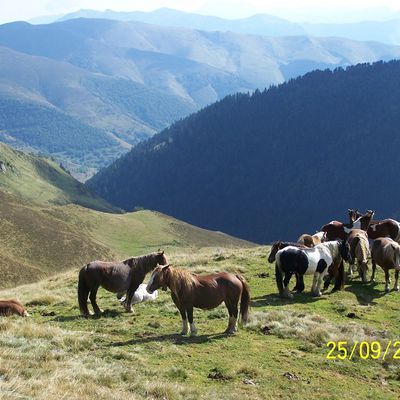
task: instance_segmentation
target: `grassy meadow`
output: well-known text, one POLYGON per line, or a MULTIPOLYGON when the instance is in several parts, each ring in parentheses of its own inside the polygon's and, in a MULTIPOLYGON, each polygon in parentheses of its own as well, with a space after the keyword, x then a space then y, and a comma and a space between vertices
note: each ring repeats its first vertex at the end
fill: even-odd
MULTIPOLYGON (((376 282, 364 285, 356 278, 349 281, 343 292, 327 293, 317 300, 309 295, 311 280, 306 279, 306 293, 295 296, 293 301, 280 299, 276 293, 273 268, 267 261, 268 247, 234 248, 211 246, 200 249, 184 248, 168 251, 169 262, 178 267, 185 267, 197 273, 224 270, 241 273, 248 279, 252 292, 251 322, 234 336, 221 335, 227 324, 227 314, 224 305, 210 311, 195 310, 198 337, 180 337, 180 317, 168 293, 163 291, 155 301, 136 305, 134 314, 125 313, 115 296, 100 289, 97 302, 105 310, 102 317, 80 318, 76 298, 78 268, 35 283, 0 291, 0 298, 20 298, 31 314, 30 318, 0 318, 0 397, 6 399, 109 399, 113 398, 138 399, 297 399, 310 398, 333 399, 397 399, 400 391, 399 360, 393 360, 391 351, 385 361, 370 359, 365 360, 356 355, 352 360, 327 360, 327 341, 380 341, 384 347, 386 342, 400 337, 399 292, 384 293, 383 273, 380 269, 376 282)), ((110 232, 106 239, 118 241, 110 232)))

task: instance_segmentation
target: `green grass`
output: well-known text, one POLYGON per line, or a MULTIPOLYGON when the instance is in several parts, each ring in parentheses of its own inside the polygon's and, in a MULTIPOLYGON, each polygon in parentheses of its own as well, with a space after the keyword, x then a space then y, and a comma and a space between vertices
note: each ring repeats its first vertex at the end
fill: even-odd
POLYGON ((185 267, 197 272, 226 270, 242 272, 249 282, 252 292, 252 321, 231 338, 221 334, 228 324, 224 306, 210 311, 194 311, 199 335, 194 338, 179 336, 180 318, 168 293, 162 292, 156 301, 136 305, 134 315, 124 313, 115 296, 100 289, 97 302, 106 311, 100 318, 80 318, 76 298, 77 269, 39 282, 0 292, 0 298, 18 297, 25 303, 32 317, 25 319, 15 317, 0 320, 0 390, 5 398, 36 398, 107 399, 122 396, 129 399, 239 399, 297 399, 310 398, 333 399, 396 399, 400 389, 398 361, 364 360, 357 357, 350 361, 326 361, 327 350, 325 342, 329 340, 377 340, 384 344, 390 339, 400 338, 399 292, 384 294, 383 273, 379 271, 377 283, 362 285, 356 277, 347 284, 344 291, 324 294, 319 300, 309 295, 311 280, 306 278, 306 293, 295 296, 293 302, 277 297, 273 269, 266 261, 267 247, 243 249, 214 247, 199 250, 185 249, 169 253, 169 261, 179 267, 185 267), (260 279, 259 274, 266 272, 269 276, 260 279), (346 317, 352 311, 357 318, 346 317))

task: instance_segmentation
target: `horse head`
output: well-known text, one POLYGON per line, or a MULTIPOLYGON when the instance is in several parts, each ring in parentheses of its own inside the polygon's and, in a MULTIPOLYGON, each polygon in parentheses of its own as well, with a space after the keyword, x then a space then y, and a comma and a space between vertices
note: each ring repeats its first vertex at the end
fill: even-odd
POLYGON ((270 255, 268 257, 268 261, 269 263, 273 263, 275 260, 276 254, 281 248, 282 243, 281 241, 277 241, 272 244, 271 249, 270 255))
POLYGON ((354 223, 357 219, 361 217, 363 215, 357 210, 359 209, 348 209, 349 221, 350 223, 354 223))
POLYGON ((168 284, 168 276, 170 265, 168 264, 166 265, 157 265, 157 266, 154 270, 148 283, 146 287, 147 292, 151 294, 156 290, 160 288, 162 288, 162 290, 167 290, 168 284))

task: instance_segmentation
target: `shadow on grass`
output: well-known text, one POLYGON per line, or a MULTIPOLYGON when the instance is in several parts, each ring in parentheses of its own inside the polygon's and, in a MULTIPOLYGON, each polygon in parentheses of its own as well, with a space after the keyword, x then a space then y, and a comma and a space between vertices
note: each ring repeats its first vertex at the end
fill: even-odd
POLYGON ((373 300, 384 296, 387 293, 384 291, 384 287, 381 283, 375 282, 362 283, 361 281, 351 280, 348 286, 345 287, 345 291, 353 293, 356 297, 357 300, 360 305, 373 305, 377 303, 373 300), (381 290, 375 288, 379 285, 381 288, 381 290))
POLYGON ((193 337, 188 336, 184 336, 175 333, 175 334, 154 335, 152 334, 143 334, 141 337, 122 342, 115 342, 110 344, 110 346, 115 347, 125 346, 130 345, 135 345, 156 342, 168 342, 177 345, 200 344, 230 337, 232 336, 224 333, 211 334, 207 335, 200 335, 193 337))
POLYGON ((281 298, 278 293, 269 294, 252 298, 251 307, 277 306, 281 306, 289 304, 300 303, 312 303, 327 300, 324 298, 324 294, 320 297, 312 297, 310 293, 297 293, 293 292, 294 297, 293 299, 281 298))
POLYGON ((115 318, 120 316, 126 312, 124 311, 108 310, 104 310, 101 314, 97 315, 92 315, 88 317, 85 317, 79 314, 73 315, 63 316, 61 315, 54 318, 50 321, 59 322, 66 322, 73 321, 81 319, 82 320, 92 320, 106 318, 115 318))

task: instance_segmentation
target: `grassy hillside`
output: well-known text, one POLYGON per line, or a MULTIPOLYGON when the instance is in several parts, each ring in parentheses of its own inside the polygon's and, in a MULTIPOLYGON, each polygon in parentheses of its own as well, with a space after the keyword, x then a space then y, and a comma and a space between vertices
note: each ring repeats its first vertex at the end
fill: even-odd
POLYGON ((400 322, 398 310, 399 293, 384 294, 383 274, 380 270, 375 284, 362 285, 356 278, 341 293, 327 294, 317 300, 309 296, 311 280, 306 281, 306 293, 296 296, 294 301, 281 300, 276 294, 273 269, 266 261, 267 247, 249 249, 207 249, 169 254, 169 262, 199 272, 222 270, 240 271, 245 275, 252 289, 252 322, 234 337, 219 334, 226 328, 227 318, 224 306, 211 311, 194 311, 199 335, 195 338, 177 336, 180 329, 180 319, 169 294, 162 292, 155 302, 136 305, 134 314, 126 314, 114 296, 100 289, 97 300, 106 312, 99 318, 83 319, 79 317, 76 296, 77 269, 38 283, 0 292, 0 298, 17 297, 25 303, 32 317, 25 319, 15 317, 0 320, 0 389, 5 399, 19 397, 41 399, 65 397, 72 399, 105 399, 120 397, 131 399, 269 399, 273 398, 292 399, 316 398, 327 399, 397 399, 400 388, 399 361, 393 361, 393 351, 389 352, 385 361, 374 359, 363 360, 357 355, 351 360, 327 360, 327 340, 347 341, 350 347, 356 341, 379 341, 383 347, 400 336, 400 322))

